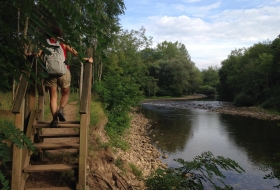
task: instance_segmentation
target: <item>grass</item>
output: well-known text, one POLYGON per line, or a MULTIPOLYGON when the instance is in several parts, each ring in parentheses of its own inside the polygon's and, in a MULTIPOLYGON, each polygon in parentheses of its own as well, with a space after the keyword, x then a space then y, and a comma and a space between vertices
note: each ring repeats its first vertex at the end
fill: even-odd
POLYGON ((124 166, 124 161, 122 159, 118 158, 117 159, 116 158, 114 162, 115 166, 117 166, 121 171, 125 171, 124 166))
POLYGON ((142 171, 137 168, 134 164, 130 163, 129 165, 132 170, 133 174, 138 178, 140 179, 142 176, 142 171))
POLYGON ((0 110, 11 110, 12 108, 12 101, 13 103, 12 97, 12 93, 10 92, 6 93, 0 92, 0 98, 1 96, 0 103, 0 110))
POLYGON ((103 121, 105 124, 107 121, 107 117, 102 107, 101 102, 97 102, 91 101, 91 105, 90 108, 91 106, 90 115, 90 126, 92 127, 100 125, 103 121))

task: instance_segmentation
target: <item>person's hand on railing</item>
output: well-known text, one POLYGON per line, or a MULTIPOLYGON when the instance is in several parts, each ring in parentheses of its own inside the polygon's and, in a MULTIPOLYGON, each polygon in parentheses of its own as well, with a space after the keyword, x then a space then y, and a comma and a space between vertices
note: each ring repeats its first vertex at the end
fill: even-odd
POLYGON ((85 58, 86 61, 90 63, 93 63, 93 58, 91 57, 89 58, 85 58))
POLYGON ((35 55, 32 53, 26 53, 26 55, 25 53, 26 57, 33 57, 35 55))

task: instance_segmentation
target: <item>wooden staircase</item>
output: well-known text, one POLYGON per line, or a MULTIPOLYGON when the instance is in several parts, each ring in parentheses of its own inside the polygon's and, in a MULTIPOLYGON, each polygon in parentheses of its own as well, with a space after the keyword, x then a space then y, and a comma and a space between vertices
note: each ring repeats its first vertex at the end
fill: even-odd
MULTIPOLYGON (((50 122, 43 121, 44 115, 44 88, 41 84, 35 87, 31 85, 28 86, 27 77, 21 77, 20 84, 18 88, 12 112, 15 117, 15 126, 25 133, 25 134, 34 143, 35 151, 33 152, 26 148, 19 148, 13 145, 13 156, 12 171, 11 190, 71 190, 69 189, 83 190, 88 189, 86 178, 86 162, 88 146, 87 145, 88 129, 90 118, 90 102, 91 98, 92 66, 90 63, 86 63, 83 75, 84 79, 80 104, 80 121, 73 121, 59 122, 58 127, 56 128, 52 128, 51 133, 46 133, 42 132, 47 128, 50 128, 50 122), (49 175, 48 173, 56 171, 68 171, 73 170, 76 175, 76 187, 67 187, 25 188, 26 181, 29 175, 33 173, 39 173, 49 175), (56 150, 65 150, 67 149, 75 149, 78 153, 77 163, 67 163, 45 164, 32 164, 31 157, 35 153, 39 154, 42 160, 45 151, 56 150), (80 140, 77 142, 47 142, 47 139, 63 139, 72 138, 74 137, 80 140), (78 129, 66 134, 57 132, 54 131, 61 128, 74 128, 78 129), (36 96, 36 89, 38 92, 38 102, 36 96), (39 104, 36 106, 36 101, 39 104)), ((36 85, 36 80, 33 81, 36 85)))
MULTIPOLYGON (((35 137, 38 139, 34 139, 39 143, 34 143, 35 148, 36 146, 36 151, 40 153, 40 158, 43 159, 44 150, 45 151, 50 150, 54 150, 71 149, 75 149, 79 150, 80 143, 72 143, 67 142, 59 143, 51 143, 45 142, 44 138, 45 139, 50 138, 52 139, 55 138, 68 138, 79 137, 81 133, 75 132, 77 133, 68 133, 64 134, 60 133, 55 133, 56 130, 60 128, 75 128, 79 129, 80 127, 79 121, 71 121, 61 122, 59 123, 57 128, 52 128, 53 133, 40 133, 43 128, 50 128, 50 122, 46 122, 41 121, 34 123, 32 127, 33 131, 37 131, 37 134, 41 134, 35 137)), ((40 164, 32 165, 30 164, 23 168, 23 173, 28 174, 40 172, 66 171, 70 170, 74 170, 77 175, 78 165, 79 164, 65 164, 61 163, 59 164, 40 164)), ((26 190, 34 190, 36 189, 47 190, 62 189, 60 190, 72 189, 69 187, 55 187, 51 188, 26 188, 26 190)))

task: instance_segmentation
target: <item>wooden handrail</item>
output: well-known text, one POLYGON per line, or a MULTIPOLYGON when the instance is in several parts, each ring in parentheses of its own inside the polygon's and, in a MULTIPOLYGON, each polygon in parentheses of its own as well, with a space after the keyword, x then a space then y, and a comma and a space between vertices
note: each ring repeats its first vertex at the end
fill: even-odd
MULTIPOLYGON (((28 80, 27 80, 30 76, 30 72, 26 71, 23 71, 23 74, 21 74, 21 80, 18 88, 17 93, 15 97, 15 100, 12 109, 12 113, 16 114, 19 113, 20 113, 21 106, 25 96, 28 83, 28 80)), ((35 60, 35 58, 33 58, 32 62, 30 64, 30 68, 32 68, 33 64, 33 63, 35 60)))
POLYGON ((86 114, 88 110, 88 105, 89 101, 88 98, 88 94, 91 93, 91 84, 92 78, 91 80, 92 64, 88 62, 85 65, 84 75, 83 80, 83 85, 81 98, 80 109, 80 114, 86 114))

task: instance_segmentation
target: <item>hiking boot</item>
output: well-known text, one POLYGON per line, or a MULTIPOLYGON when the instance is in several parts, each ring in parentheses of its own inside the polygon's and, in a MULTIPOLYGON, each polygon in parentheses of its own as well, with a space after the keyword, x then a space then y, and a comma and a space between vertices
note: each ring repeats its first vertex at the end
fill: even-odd
POLYGON ((59 119, 59 121, 66 121, 63 110, 59 109, 57 112, 57 116, 59 119))
POLYGON ((51 124, 50 122, 50 127, 53 128, 54 128, 58 127, 58 121, 56 120, 52 120, 51 124))

